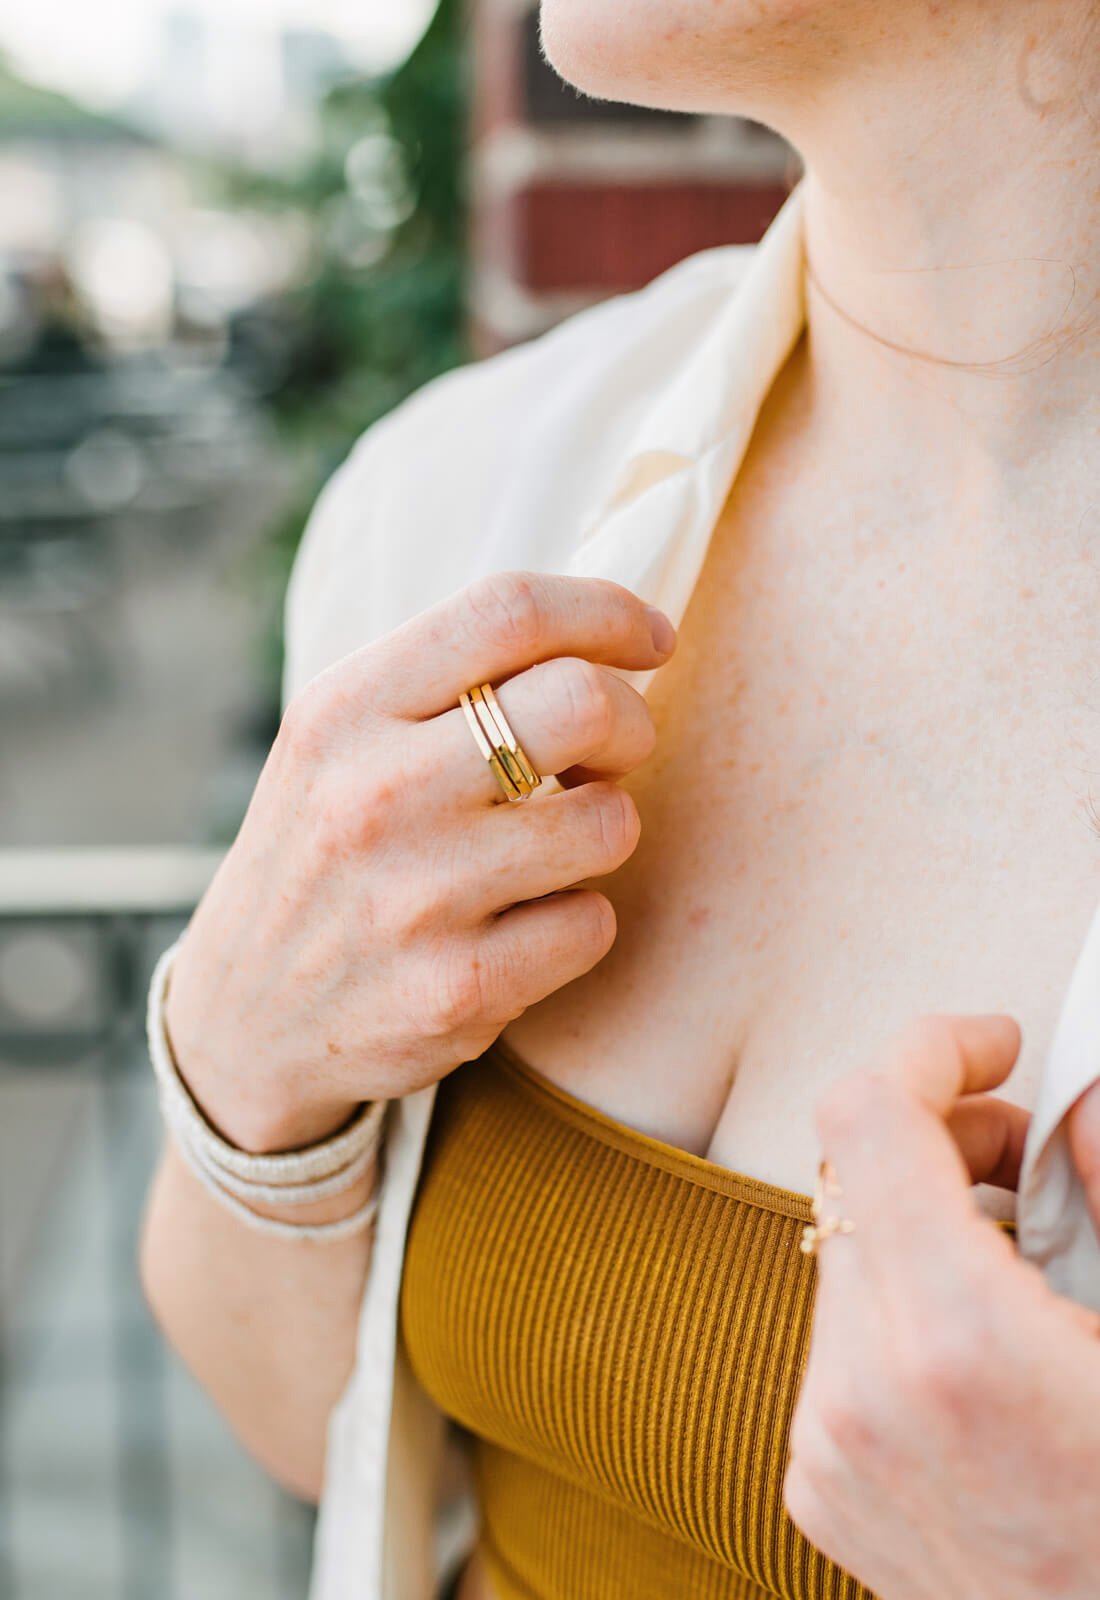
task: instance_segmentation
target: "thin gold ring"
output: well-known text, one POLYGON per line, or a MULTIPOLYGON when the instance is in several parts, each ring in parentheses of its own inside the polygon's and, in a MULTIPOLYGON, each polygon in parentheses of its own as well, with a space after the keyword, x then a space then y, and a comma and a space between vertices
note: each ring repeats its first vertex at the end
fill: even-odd
POLYGON ((519 743, 501 708, 490 683, 483 683, 461 693, 459 701, 480 752, 491 768, 504 795, 509 800, 526 799, 541 783, 541 778, 519 743))
POLYGON ((823 1160, 819 1166, 815 1191, 811 1204, 812 1223, 804 1227, 800 1247, 803 1253, 815 1255, 821 1242, 836 1235, 854 1233, 856 1224, 850 1219, 834 1215, 825 1216, 825 1204, 827 1199, 842 1197, 843 1193, 834 1168, 828 1161, 823 1160))

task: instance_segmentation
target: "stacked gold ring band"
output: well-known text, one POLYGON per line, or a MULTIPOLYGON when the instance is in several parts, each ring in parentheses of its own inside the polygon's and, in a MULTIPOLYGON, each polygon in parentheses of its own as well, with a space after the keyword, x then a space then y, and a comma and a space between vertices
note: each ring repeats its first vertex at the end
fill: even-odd
POLYGON ((812 1223, 804 1226, 800 1248, 803 1253, 816 1254, 819 1245, 827 1239, 837 1235, 850 1234, 855 1231, 855 1223, 847 1218, 826 1213, 826 1199, 841 1198, 843 1194, 835 1170, 829 1162, 822 1161, 819 1168, 815 1192, 811 1207, 812 1223))
POLYGON ((520 745, 501 708, 490 683, 484 683, 460 694, 460 704, 482 755, 488 763, 508 801, 525 799, 539 786, 541 779, 520 745))

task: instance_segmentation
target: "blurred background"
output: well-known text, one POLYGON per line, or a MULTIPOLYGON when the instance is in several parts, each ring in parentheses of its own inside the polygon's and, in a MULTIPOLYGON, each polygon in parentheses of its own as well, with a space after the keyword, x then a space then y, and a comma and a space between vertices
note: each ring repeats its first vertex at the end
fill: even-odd
POLYGON ((143 994, 153 959, 182 925, 235 833, 278 723, 282 592, 310 504, 361 431, 434 375, 537 335, 585 304, 640 285, 693 250, 760 237, 792 179, 791 153, 767 130, 745 122, 672 116, 588 101, 564 87, 541 59, 533 0, 7 0, 0 0, 0 1600, 298 1600, 306 1594, 312 1516, 254 1469, 148 1324, 133 1268, 137 1218, 160 1138, 142 1037, 143 994))

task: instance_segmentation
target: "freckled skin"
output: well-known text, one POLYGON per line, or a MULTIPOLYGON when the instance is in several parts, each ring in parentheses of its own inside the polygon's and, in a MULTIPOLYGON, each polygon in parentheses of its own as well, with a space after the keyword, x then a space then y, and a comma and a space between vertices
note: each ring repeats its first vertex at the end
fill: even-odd
MULTIPOLYGON (((625 781, 643 822, 635 855, 600 885, 617 908, 617 942, 595 969, 509 1023, 505 1037, 546 1076, 641 1130, 786 1188, 810 1192, 819 1151, 812 1110, 822 1094, 922 1012, 1008 1012, 1022 1024, 1023 1050, 1003 1095, 1029 1105, 1071 970, 1100 893, 1100 845, 1090 788, 1100 789, 1100 363, 1096 331, 1100 245, 1100 15, 1090 0, 542 0, 543 43, 562 75, 592 95, 687 111, 748 115, 780 129, 804 157, 809 332, 768 399, 681 626, 677 651, 648 692, 659 735, 655 755, 625 781)), ((493 1600, 477 1555, 466 1572, 459 1600, 493 1600)))
MULTIPOLYGON (((625 8, 607 0, 543 0, 541 11, 543 47, 560 74, 595 96, 690 111, 730 111, 730 95, 737 96, 744 111, 781 64, 785 76, 791 71, 788 62, 811 62, 820 52, 822 37, 829 34, 837 41, 851 34, 851 19, 868 10, 847 0, 675 0, 633 0, 625 8)), ((882 30, 862 28, 863 45, 882 30)), ((844 48, 856 47, 851 38, 844 48)))
POLYGON ((656 754, 625 783, 640 807, 642 839, 633 857, 601 886, 617 907, 617 944, 592 972, 538 1004, 506 1029, 506 1038, 543 1072, 622 1120, 742 1171, 806 1192, 817 1154, 811 1107, 826 1087, 922 1010, 1007 1010, 1022 1021, 1025 1045, 1007 1095, 1029 1104, 1068 976, 1100 888, 1100 845, 1088 818, 1087 773, 1100 764, 1100 716, 1095 617, 1100 617, 1100 560, 1064 541, 1054 562, 1028 514, 1012 516, 995 500, 954 524, 891 484, 879 503, 858 451, 808 404, 809 363, 803 347, 777 385, 715 534, 672 659, 648 695, 659 728, 656 754), (976 553, 956 581, 964 540, 976 553))

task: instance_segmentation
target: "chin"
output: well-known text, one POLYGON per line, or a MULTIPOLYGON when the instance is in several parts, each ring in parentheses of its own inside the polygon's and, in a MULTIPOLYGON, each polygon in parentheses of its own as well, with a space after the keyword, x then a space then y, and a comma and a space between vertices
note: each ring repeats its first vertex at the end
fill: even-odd
POLYGON ((540 0, 541 46, 552 67, 567 81, 586 94, 606 100, 625 100, 646 104, 663 103, 663 72, 654 77, 649 69, 658 55, 658 33, 652 0, 635 0, 631 5, 615 5, 612 0, 540 0), (638 101, 637 94, 648 86, 651 98, 638 101))
POLYGON ((835 58, 867 19, 868 0, 540 0, 541 35, 545 56, 562 78, 592 97, 678 111, 746 115, 765 120, 821 63, 823 51, 835 58))

